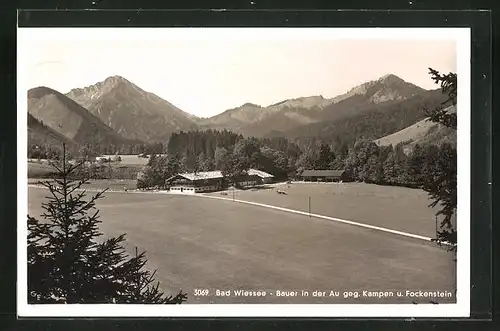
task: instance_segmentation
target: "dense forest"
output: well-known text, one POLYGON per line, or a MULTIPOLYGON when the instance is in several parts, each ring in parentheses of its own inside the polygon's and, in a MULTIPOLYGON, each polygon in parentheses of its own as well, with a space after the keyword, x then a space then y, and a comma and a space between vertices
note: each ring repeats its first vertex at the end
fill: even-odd
POLYGON ((140 187, 155 186, 163 186, 164 179, 180 172, 192 172, 220 170, 228 177, 236 176, 251 168, 262 170, 272 174, 279 180, 297 177, 304 169, 322 169, 345 170, 346 178, 355 181, 386 185, 395 185, 411 187, 422 187, 436 175, 444 166, 456 168, 456 149, 447 143, 440 146, 427 144, 423 145, 416 144, 410 154, 405 154, 402 143, 395 146, 379 146, 370 140, 360 139, 351 144, 330 145, 323 142, 315 141, 302 148, 284 138, 271 138, 265 139, 247 138, 229 131, 206 130, 208 131, 195 131, 173 134, 168 144, 168 156, 152 156, 139 184, 140 187))
MULTIPOLYGON (((169 140, 167 148, 168 155, 180 155, 182 159, 182 163, 186 170, 190 171, 201 170, 209 170, 220 169, 224 157, 229 153, 234 153, 238 157, 247 157, 253 160, 252 167, 268 167, 270 161, 280 157, 283 159, 295 159, 302 153, 298 146, 284 138, 245 138, 241 135, 227 130, 220 131, 214 130, 207 130, 205 131, 194 131, 174 133, 169 140), (269 159, 264 161, 265 157, 269 159)), ((279 173, 288 171, 285 166, 281 171, 275 170, 279 173)))
POLYGON ((300 127, 285 133, 281 132, 273 132, 271 136, 285 136, 298 143, 301 147, 313 140, 320 140, 329 144, 335 147, 344 144, 351 144, 360 139, 374 140, 393 133, 405 128, 423 119, 428 116, 427 109, 433 109, 442 104, 446 100, 446 96, 438 90, 427 92, 425 96, 421 95, 417 95, 409 99, 388 102, 374 106, 373 104, 365 105, 365 109, 351 116, 347 116, 343 119, 331 121, 324 121, 300 127))
POLYGON ((179 172, 187 171, 192 172, 218 170, 228 173, 242 171, 252 168, 263 170, 272 174, 279 179, 284 179, 294 172, 295 162, 302 153, 298 146, 284 138, 245 138, 241 135, 228 131, 207 130, 205 131, 194 131, 174 133, 169 140, 167 148, 167 156, 152 155, 148 165, 144 171, 144 176, 139 180, 138 187, 162 186, 165 179, 179 172))

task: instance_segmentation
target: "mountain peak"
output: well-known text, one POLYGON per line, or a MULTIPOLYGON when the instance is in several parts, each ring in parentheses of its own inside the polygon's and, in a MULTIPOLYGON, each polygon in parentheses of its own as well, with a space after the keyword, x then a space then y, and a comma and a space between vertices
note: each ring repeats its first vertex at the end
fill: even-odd
POLYGON ((114 75, 109 77, 104 80, 104 83, 118 83, 122 82, 131 83, 128 80, 121 76, 117 75, 114 75))
POLYGON ((121 135, 127 138, 145 141, 163 141, 174 131, 191 129, 196 121, 195 117, 186 113, 154 94, 143 90, 138 86, 119 75, 113 75, 101 81, 89 86, 72 90, 66 95, 96 116, 121 135))
POLYGON ((390 78, 400 78, 395 75, 391 73, 387 73, 389 74, 386 74, 380 77, 379 80, 382 80, 390 78))
POLYGON ((41 98, 45 95, 50 94, 57 94, 58 92, 48 87, 44 86, 41 86, 33 88, 29 90, 28 91, 28 98, 41 98))
POLYGON ((375 80, 372 80, 361 84, 351 89, 345 94, 333 98, 335 104, 354 95, 361 95, 368 96, 373 103, 378 103, 391 100, 396 100, 405 99, 412 96, 421 91, 423 91, 423 89, 411 83, 409 83, 397 76, 391 73, 389 73, 375 80))
POLYGON ((405 83, 405 81, 399 77, 391 73, 390 73, 381 77, 376 81, 381 82, 388 84, 401 83, 405 83))
POLYGON ((118 75, 114 75, 108 77, 102 81, 100 81, 94 84, 80 88, 75 88, 71 91, 82 91, 90 89, 100 88, 105 87, 113 87, 121 83, 125 83, 132 84, 132 83, 123 77, 118 75))
MULTIPOLYGON (((100 97, 101 95, 109 92, 117 87, 129 86, 133 86, 133 84, 122 76, 114 75, 107 78, 92 85, 86 86, 82 88, 75 88, 68 92, 66 95, 72 99, 76 99, 83 96, 90 95, 91 99, 100 97)), ((86 109, 88 106, 87 104, 82 104, 86 109)))

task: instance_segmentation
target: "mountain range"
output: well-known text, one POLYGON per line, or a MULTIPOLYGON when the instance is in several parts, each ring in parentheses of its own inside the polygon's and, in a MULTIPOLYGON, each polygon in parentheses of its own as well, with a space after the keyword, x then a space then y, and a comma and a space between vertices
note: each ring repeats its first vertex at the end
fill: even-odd
POLYGON ((339 96, 329 99, 319 96, 315 96, 286 100, 266 107, 262 107, 248 103, 236 108, 228 110, 220 114, 205 120, 200 123, 205 128, 226 128, 250 136, 274 136, 278 135, 289 136, 288 131, 297 129, 301 127, 307 128, 314 123, 322 123, 339 120, 356 115, 364 111, 376 108, 380 105, 390 101, 405 100, 417 95, 424 95, 427 91, 403 80, 395 75, 386 75, 377 80, 364 83, 339 96))
POLYGON ((134 142, 121 136, 86 109, 71 99, 55 90, 45 87, 39 87, 28 90, 28 128, 30 133, 31 143, 35 140, 45 141, 45 137, 50 137, 48 141, 56 140, 64 142, 70 145, 80 145, 90 143, 96 145, 112 145, 119 146, 128 144, 134 142))
POLYGON ((345 93, 332 98, 325 98, 320 95, 290 99, 267 106, 247 103, 209 118, 200 118, 185 112, 154 94, 145 91, 123 77, 113 76, 90 86, 73 89, 65 95, 47 87, 38 87, 28 91, 28 111, 31 116, 29 123, 32 141, 44 135, 76 144, 91 143, 120 145, 136 142, 166 142, 173 132, 212 129, 225 129, 248 136, 265 137, 280 136, 296 140, 318 137, 331 142, 360 138, 377 139, 394 133, 426 118, 424 108, 433 108, 445 99, 439 90, 425 90, 394 75, 390 74, 354 87, 345 93))

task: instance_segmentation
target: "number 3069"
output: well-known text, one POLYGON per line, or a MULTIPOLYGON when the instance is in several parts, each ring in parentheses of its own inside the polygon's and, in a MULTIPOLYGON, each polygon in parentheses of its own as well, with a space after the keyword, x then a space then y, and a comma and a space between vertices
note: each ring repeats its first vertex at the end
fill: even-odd
POLYGON ((197 296, 208 296, 209 292, 209 290, 207 289, 194 289, 194 295, 197 296))

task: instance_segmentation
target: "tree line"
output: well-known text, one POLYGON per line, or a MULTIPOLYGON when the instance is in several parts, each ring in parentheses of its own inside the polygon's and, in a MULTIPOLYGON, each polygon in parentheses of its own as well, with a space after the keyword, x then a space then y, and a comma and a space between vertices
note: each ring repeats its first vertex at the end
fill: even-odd
POLYGON ((303 170, 313 169, 345 170, 345 178, 354 181, 385 185, 393 185, 411 187, 423 187, 427 181, 443 167, 442 160, 449 160, 456 163, 456 149, 449 144, 436 145, 424 144, 414 144, 410 150, 406 150, 403 142, 395 146, 379 146, 372 141, 361 139, 352 144, 331 145, 316 141, 306 146, 301 150, 297 145, 282 138, 269 139, 245 138, 229 131, 209 131, 178 132, 170 141, 167 155, 163 156, 152 155, 139 182, 139 187, 162 186, 165 179, 178 173, 220 170, 228 177, 232 178, 240 175, 250 168, 261 170, 272 174, 278 179, 298 178, 303 170))

